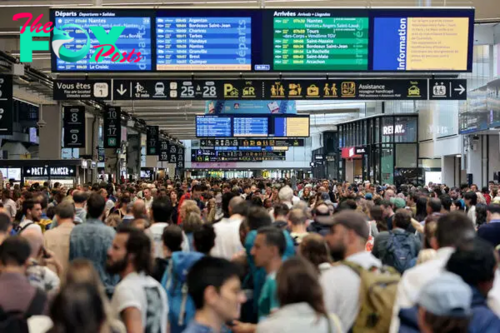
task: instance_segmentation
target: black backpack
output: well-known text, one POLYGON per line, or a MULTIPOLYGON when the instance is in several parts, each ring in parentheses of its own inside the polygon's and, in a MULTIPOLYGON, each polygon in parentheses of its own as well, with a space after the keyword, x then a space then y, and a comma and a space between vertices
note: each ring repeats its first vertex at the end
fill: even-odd
POLYGON ((29 333, 28 323, 27 322, 28 318, 34 315, 41 314, 43 313, 44 309, 47 299, 45 292, 38 288, 36 288, 36 292, 34 297, 31 302, 26 312, 24 313, 20 311, 10 311, 6 312, 0 306, 0 332, 19 333, 29 333))
POLYGON ((399 273, 403 274, 403 272, 409 268, 414 267, 418 253, 415 243, 415 236, 407 232, 402 233, 398 233, 390 232, 390 237, 387 243, 386 249, 386 253, 382 259, 383 264, 390 266, 396 269, 399 273))

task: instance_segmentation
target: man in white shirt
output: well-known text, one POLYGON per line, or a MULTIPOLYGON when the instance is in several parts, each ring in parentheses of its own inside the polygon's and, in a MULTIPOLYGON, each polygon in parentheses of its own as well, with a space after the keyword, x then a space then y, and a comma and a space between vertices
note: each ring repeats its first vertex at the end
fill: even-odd
POLYGON ((144 201, 146 206, 147 211, 149 212, 151 209, 153 203, 153 199, 151 189, 147 188, 143 190, 144 201))
POLYGON ((107 270, 112 274, 119 274, 122 280, 116 287, 111 302, 111 312, 125 324, 127 332, 139 332, 162 333, 167 331, 168 306, 166 293, 160 284, 150 276, 152 264, 151 247, 151 242, 148 236, 142 231, 132 228, 123 228, 118 230, 112 245, 108 251, 107 270))
POLYGON ((239 230, 242 221, 248 210, 248 206, 244 199, 239 196, 235 196, 231 192, 223 195, 222 200, 222 206, 225 217, 219 222, 214 224, 214 229, 216 236, 215 241, 215 245, 210 254, 215 257, 220 257, 231 260, 234 255, 243 250, 243 247, 240 240, 239 230))
MULTIPOLYGON (((366 217, 359 213, 347 210, 339 213, 334 216, 330 234, 325 237, 328 243, 330 250, 334 256, 361 266, 365 269, 369 269, 373 267, 381 268, 382 262, 370 253, 365 251, 365 246, 369 236, 369 227, 366 221, 366 217)), ((320 280, 324 293, 324 298, 327 311, 338 315, 346 331, 349 331, 353 325, 358 315, 359 310, 360 277, 353 269, 345 265, 337 265, 322 273, 320 280)))
POLYGON ((437 252, 437 258, 423 263, 405 271, 398 285, 397 297, 394 306, 390 332, 395 333, 399 332, 399 311, 403 308, 409 308, 415 305, 422 287, 428 282, 441 275, 448 260, 457 245, 466 240, 475 237, 475 232, 472 222, 462 213, 456 212, 441 216, 438 221, 435 238, 430 239, 430 243, 437 252))
POLYGON ((19 224, 20 230, 20 235, 24 231, 28 229, 37 229, 42 234, 42 229, 36 222, 40 221, 42 213, 42 208, 40 203, 32 199, 28 199, 23 202, 23 212, 24 220, 19 224))
POLYGON ((163 248, 162 237, 164 229, 171 223, 171 217, 173 210, 173 208, 170 202, 167 198, 157 198, 153 203, 150 212, 150 218, 153 223, 146 231, 146 232, 150 237, 152 239, 154 248, 155 258, 163 258, 163 248))
POLYGON ((278 194, 278 195, 280 202, 285 204, 290 208, 293 206, 292 201, 294 196, 292 188, 288 186, 283 186, 285 187, 281 188, 278 194))

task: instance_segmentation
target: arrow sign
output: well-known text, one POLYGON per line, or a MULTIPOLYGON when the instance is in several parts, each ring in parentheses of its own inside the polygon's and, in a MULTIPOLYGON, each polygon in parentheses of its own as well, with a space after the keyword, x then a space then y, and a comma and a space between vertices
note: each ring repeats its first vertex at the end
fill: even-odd
POLYGON ((123 84, 120 84, 120 89, 117 89, 117 92, 121 95, 123 96, 127 91, 127 89, 124 89, 123 84))
POLYGON ((459 93, 459 95, 461 95, 467 90, 460 84, 459 83, 459 88, 455 88, 454 91, 458 91, 459 93))

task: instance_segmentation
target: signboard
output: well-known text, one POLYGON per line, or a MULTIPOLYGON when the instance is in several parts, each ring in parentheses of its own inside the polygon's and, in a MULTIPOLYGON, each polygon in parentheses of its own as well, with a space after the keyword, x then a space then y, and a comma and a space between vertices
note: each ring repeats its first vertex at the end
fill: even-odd
POLYGON ((430 88, 429 99, 434 100, 467 100, 467 79, 458 79, 454 80, 446 79, 441 80, 437 79, 431 79, 429 84, 430 88))
POLYGON ((178 155, 177 150, 178 147, 174 144, 170 144, 172 145, 169 145, 169 153, 168 157, 169 161, 167 162, 176 164, 178 159, 178 155))
POLYGON ((256 100, 211 100, 213 101, 206 101, 205 114, 297 114, 296 105, 296 101, 280 100, 261 100, 263 101, 256 100))
POLYGON ((368 149, 365 147, 355 147, 354 154, 357 155, 363 155, 368 154, 368 149))
POLYGON ((117 80, 119 79, 113 81, 113 99, 116 100, 156 100, 164 100, 170 98, 169 95, 170 87, 172 82, 165 80, 117 80))
POLYGON ((250 162, 273 161, 282 161, 286 160, 286 152, 273 152, 261 151, 257 152, 239 151, 222 151, 203 149, 191 149, 191 161, 194 162, 250 162))
POLYGON ((55 167, 43 166, 36 166, 34 167, 23 167, 23 177, 51 177, 53 178, 58 177, 76 177, 76 166, 55 167))
POLYGON ((53 87, 53 96, 54 100, 63 100, 61 101, 70 100, 105 100, 111 98, 111 80, 101 79, 97 80, 77 79, 66 79, 62 80, 55 80, 53 87))
POLYGON ((160 148, 159 161, 163 161, 168 162, 169 160, 168 156, 169 152, 169 148, 168 141, 166 140, 160 140, 160 148))
POLYGON ((146 155, 151 155, 158 156, 159 154, 160 143, 159 138, 159 126, 147 126, 147 134, 146 155))
POLYGON ((104 132, 104 148, 119 148, 121 145, 121 107, 116 107, 108 106, 104 113, 104 124, 103 128, 104 132))
POLYGON ((13 89, 12 76, 0 75, 0 135, 13 135, 13 89))
POLYGON ((86 131, 85 112, 85 106, 66 106, 62 108, 64 113, 63 120, 63 125, 64 133, 63 144, 65 148, 84 148, 85 146, 86 131))
POLYGON ((317 163, 317 161, 321 161, 324 160, 324 156, 319 154, 315 154, 314 157, 314 159, 317 163))
POLYGON ((229 117, 222 117, 200 116, 196 116, 196 137, 232 137, 232 119, 229 117))
POLYGON ((106 8, 105 10, 95 9, 73 9, 63 10, 59 9, 50 11, 51 21, 55 23, 55 27, 61 31, 65 32, 70 39, 57 44, 61 39, 53 32, 52 37, 53 52, 52 57, 52 72, 91 72, 142 71, 152 69, 152 42, 151 11, 137 10, 125 10, 106 8), (59 51, 61 47, 74 53, 81 52, 86 48, 90 49, 87 54, 80 60, 74 62, 66 61, 60 58, 59 51), (97 47, 104 44, 112 45, 114 52, 108 47, 97 47), (101 51, 102 55, 97 62, 94 57, 101 51), (54 49, 54 45, 59 45, 59 49, 54 49), (109 51, 110 55, 104 56, 109 51))
POLYGON ((177 150, 177 168, 184 168, 184 162, 185 158, 184 153, 184 148, 180 147, 178 147, 177 150))
POLYGON ((361 158, 362 156, 356 154, 356 147, 344 147, 346 148, 341 148, 341 157, 344 159, 352 159, 361 158))

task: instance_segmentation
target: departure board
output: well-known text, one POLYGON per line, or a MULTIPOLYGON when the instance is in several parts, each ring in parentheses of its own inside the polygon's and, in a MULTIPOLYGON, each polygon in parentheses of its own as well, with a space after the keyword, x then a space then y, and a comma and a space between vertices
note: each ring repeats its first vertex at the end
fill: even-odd
POLYGON ((180 71, 210 71, 221 70, 236 71, 250 71, 252 67, 251 47, 252 43, 251 17, 157 17, 156 21, 157 47, 157 70, 180 71))
POLYGON ((233 120, 234 137, 268 137, 268 117, 234 117, 233 120))
POLYGON ((231 137, 232 133, 231 128, 231 123, 232 119, 229 117, 214 117, 196 116, 196 137, 231 137))
MULTIPOLYGON (((274 55, 273 70, 299 71, 304 70, 313 71, 317 70, 334 71, 359 71, 368 70, 369 38, 369 17, 331 17, 326 16, 317 17, 273 17, 274 40, 274 55)), ((331 15, 333 13, 324 13, 331 15)))
POLYGON ((113 10, 56 10, 51 12, 52 18, 58 31, 54 30, 52 34, 52 68, 54 72, 96 71, 139 71, 152 69, 152 52, 151 43, 152 39, 151 28, 151 20, 149 12, 113 10), (71 57, 88 50, 84 58, 73 62, 63 60, 64 52, 71 57), (96 62, 96 56, 101 51, 101 55, 96 62), (98 45, 113 45, 113 49, 109 46, 100 46, 98 45), (108 56, 103 55, 110 51, 108 56))
POLYGON ((273 133, 274 137, 309 137, 309 117, 278 117, 274 119, 274 131, 273 133))

